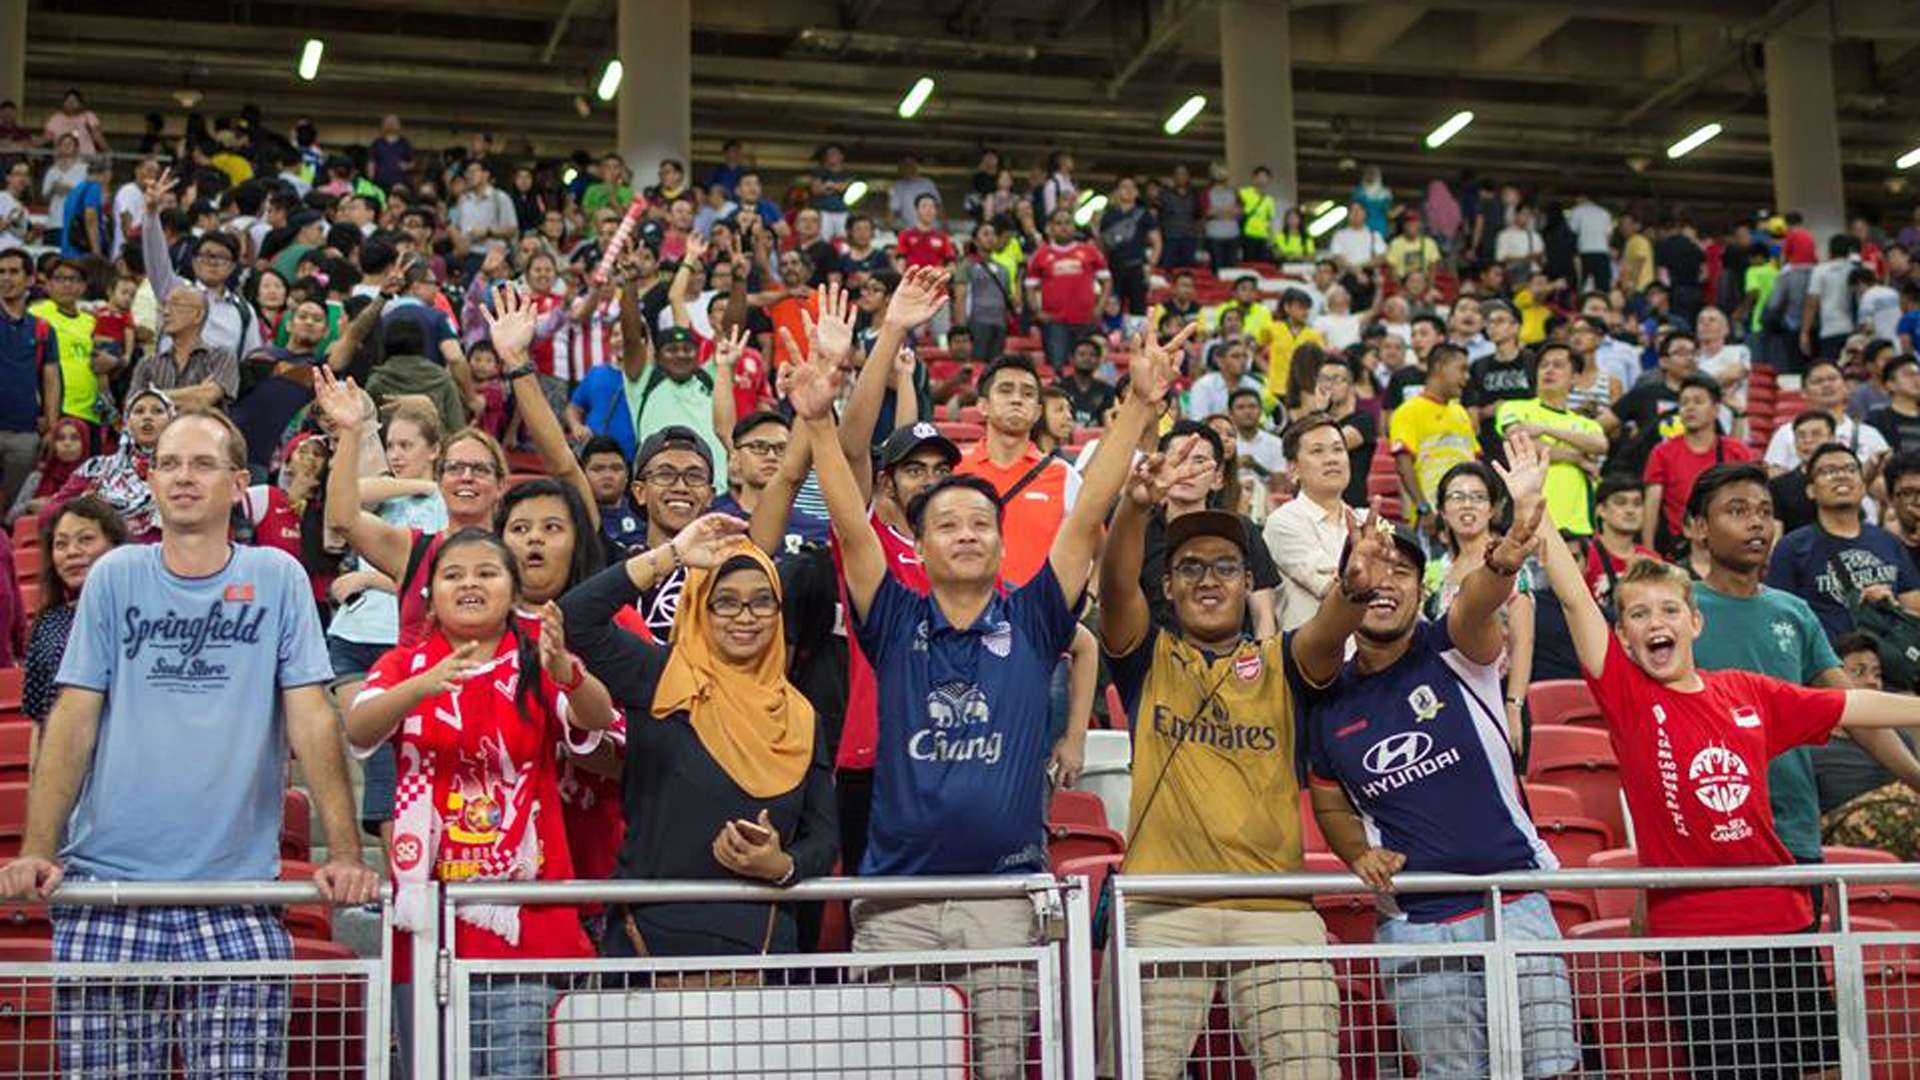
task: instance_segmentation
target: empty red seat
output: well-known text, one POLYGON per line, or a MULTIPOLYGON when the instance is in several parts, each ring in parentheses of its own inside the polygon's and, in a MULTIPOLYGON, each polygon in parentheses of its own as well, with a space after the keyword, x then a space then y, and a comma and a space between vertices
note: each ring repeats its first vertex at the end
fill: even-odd
POLYGON ((0 857, 9 858, 18 855, 23 837, 27 816, 28 783, 23 780, 0 782, 0 857))
POLYGON ((1849 912, 1855 923, 1867 918, 1885 920, 1901 930, 1920 930, 1920 886, 1902 883, 1850 884, 1847 891, 1849 912))
POLYGON ((1585 816, 1561 814, 1542 814, 1537 811, 1532 815, 1536 830, 1564 868, 1584 867, 1591 856, 1612 846, 1612 837, 1604 822, 1585 816))
MULTIPOLYGON (((54 989, 49 980, 13 977, 0 982, 0 1075, 16 1077, 50 1077, 56 1075, 57 1041, 55 1035, 54 989)), ((52 960, 50 936, 23 938, 0 937, 0 963, 44 963, 52 960)))
POLYGON ((1606 731, 1565 725, 1538 725, 1533 730, 1526 778, 1568 787, 1578 793, 1587 816, 1605 823, 1613 837, 1625 836, 1624 817, 1619 801, 1620 771, 1606 731))
POLYGON ((24 671, 21 667, 0 668, 0 712, 16 712, 21 708, 24 671))
POLYGON ((1106 688, 1105 699, 1109 723, 1112 729, 1124 731, 1129 729, 1129 720, 1117 686, 1110 683, 1106 688))
POLYGON ((1531 720, 1536 727, 1549 724, 1605 726, 1599 708, 1583 680, 1544 680, 1531 683, 1526 694, 1531 720))
POLYGON ((1523 791, 1530 813, 1534 815, 1549 814, 1580 815, 1584 810, 1584 805, 1575 790, 1561 785, 1527 781, 1522 784, 1523 791))
POLYGON ((1900 860, 1895 854, 1881 850, 1852 846, 1828 845, 1821 848, 1823 861, 1830 864, 1897 864, 1900 860))
MULTIPOLYGON (((1595 889, 1595 912, 1601 920, 1625 920, 1633 914, 1637 899, 1644 889, 1595 889)), ((1637 851, 1632 848, 1615 848, 1590 855, 1586 864, 1589 869, 1629 869, 1638 867, 1637 851)))
POLYGON ((48 905, 32 903, 0 905, 0 938, 51 939, 52 928, 48 905))
MULTIPOLYGON (((313 1080, 364 1075, 365 1067, 365 985, 362 979, 329 975, 294 977, 291 985, 287 1037, 287 1076, 292 1080, 313 1080)), ((356 959, 352 951, 331 941, 305 939, 296 934, 292 947, 296 961, 332 961, 356 959)))
POLYGON ((0 781, 25 781, 29 778, 32 740, 32 726, 30 721, 23 719, 15 720, 0 720, 0 781))
POLYGON ((1048 853, 1050 865, 1057 874, 1058 867, 1068 861, 1094 856, 1123 854, 1125 849, 1124 840, 1120 833, 1108 827, 1089 825, 1050 823, 1048 827, 1048 853))
POLYGON ((963 445, 976 442, 985 437, 985 429, 980 423, 963 421, 937 421, 937 426, 943 435, 957 444, 963 445))
POLYGON ((1592 922, 1596 914, 1591 893, 1586 890, 1548 890, 1547 897, 1554 917, 1563 934, 1567 934, 1572 928, 1592 922))
POLYGON ((1054 792, 1050 802, 1047 818, 1048 822, 1069 825, 1090 825, 1104 828, 1109 826, 1104 803, 1095 795, 1089 792, 1070 789, 1061 789, 1054 792))
POLYGON ((289 787, 283 799, 283 818, 280 837, 280 853, 283 859, 305 861, 311 858, 311 819, 310 798, 304 790, 289 787))
POLYGON ((35 615, 40 611, 42 598, 39 583, 34 581, 20 583, 20 590, 24 613, 30 616, 35 615))
POLYGON ((18 581, 36 580, 42 567, 42 552, 38 545, 28 547, 16 548, 13 552, 15 574, 18 581))

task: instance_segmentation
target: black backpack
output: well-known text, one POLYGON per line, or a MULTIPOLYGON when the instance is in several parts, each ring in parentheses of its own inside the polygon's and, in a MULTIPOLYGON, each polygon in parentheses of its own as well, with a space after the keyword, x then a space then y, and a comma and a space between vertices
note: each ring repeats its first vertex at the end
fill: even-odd
POLYGON ((1842 587, 1857 629, 1875 641, 1882 665, 1884 686, 1890 691, 1920 692, 1920 616, 1908 611, 1893 600, 1864 601, 1851 573, 1838 557, 1829 557, 1828 567, 1842 587))

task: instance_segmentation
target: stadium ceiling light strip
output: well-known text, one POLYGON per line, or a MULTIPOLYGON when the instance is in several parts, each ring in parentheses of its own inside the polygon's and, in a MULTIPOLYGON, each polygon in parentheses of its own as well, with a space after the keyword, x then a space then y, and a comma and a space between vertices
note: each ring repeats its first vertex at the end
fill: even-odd
POLYGON ((1475 119, 1475 114, 1470 110, 1462 110, 1453 115, 1426 136, 1425 144, 1428 149, 1438 149, 1467 127, 1475 119))
POLYGON ((316 78, 324 51, 324 42, 317 38, 310 38, 305 42, 296 72, 302 80, 311 81, 316 78))
POLYGON ((1075 224, 1083 227, 1087 225, 1107 207, 1109 201, 1107 195, 1088 191, 1082 193, 1078 206, 1073 215, 1075 224))
POLYGON ((1686 155, 1719 135, 1723 130, 1723 126, 1716 121, 1704 125, 1667 147, 1666 156, 1673 161, 1686 155))
POLYGON ((1916 147, 1902 155, 1895 161, 1896 168, 1904 170, 1911 168, 1915 165, 1920 163, 1920 147, 1916 147))
POLYGON ((596 95, 603 101, 611 101, 616 96, 624 74, 624 68, 620 59, 616 58, 608 61, 597 84, 596 95))
POLYGON ((1203 95, 1196 94, 1188 99, 1166 119, 1163 125, 1164 132, 1169 136, 1180 134, 1205 107, 1208 99, 1203 95))
POLYGON ((869 191, 869 185, 862 179, 854 179, 844 190, 842 197, 844 205, 850 208, 857 204, 869 191))
POLYGON ((935 81, 930 77, 923 76, 915 82, 902 98, 898 106, 898 115, 903 119, 911 119, 917 114, 932 94, 935 87, 935 81))
MULTIPOLYGON (((1308 227, 1309 237, 1317 238, 1332 230, 1348 217, 1348 211, 1345 207, 1334 205, 1322 212, 1308 227)), ((1328 199, 1322 206, 1333 201, 1328 199)))

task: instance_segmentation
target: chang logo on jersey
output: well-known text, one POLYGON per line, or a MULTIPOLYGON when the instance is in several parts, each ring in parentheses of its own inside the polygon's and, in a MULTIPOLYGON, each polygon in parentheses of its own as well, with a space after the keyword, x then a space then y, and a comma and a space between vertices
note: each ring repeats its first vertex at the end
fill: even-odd
POLYGON ((1003 753, 1003 734, 990 730, 991 714, 989 703, 978 687, 960 683, 949 683, 932 689, 927 698, 928 714, 932 727, 916 731, 908 741, 909 756, 915 760, 952 762, 973 761, 990 766, 999 764, 1003 753))
POLYGON ((1696 796, 1703 805, 1718 813, 1730 813, 1740 808, 1748 799, 1752 789, 1749 766, 1741 757, 1725 745, 1708 745, 1695 755, 1688 768, 1688 778, 1694 785, 1696 796))
POLYGON ((1371 797, 1379 797, 1417 780, 1447 769, 1461 762, 1461 752, 1451 748, 1434 755, 1434 739, 1424 731, 1411 731, 1389 735, 1376 742, 1367 750, 1362 759, 1364 767, 1378 778, 1362 785, 1362 794, 1371 797))

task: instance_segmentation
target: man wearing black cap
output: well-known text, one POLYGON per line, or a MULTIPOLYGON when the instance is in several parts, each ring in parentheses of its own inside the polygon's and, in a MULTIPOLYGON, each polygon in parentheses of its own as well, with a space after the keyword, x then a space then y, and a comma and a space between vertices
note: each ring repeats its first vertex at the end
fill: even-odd
MULTIPOLYGON (((1209 512, 1209 502, 1227 483, 1223 440, 1209 425, 1195 420, 1181 420, 1157 440, 1162 453, 1191 437, 1199 442, 1188 450, 1186 460, 1194 466, 1191 472, 1176 479, 1149 516, 1144 538, 1143 573, 1140 579, 1156 626, 1173 626, 1175 614, 1170 590, 1162 586, 1175 553, 1175 527, 1184 517, 1209 512)), ((1278 633, 1277 592, 1281 583, 1280 574, 1252 522, 1238 515, 1231 515, 1241 522, 1251 582, 1246 604, 1248 622, 1244 628, 1258 639, 1278 633)))
MULTIPOLYGON (((715 467, 707 438, 690 428, 676 425, 660 428, 644 440, 634 462, 633 501, 646 510, 646 549, 669 543, 686 525, 707 512, 713 498, 715 467)), ((642 593, 638 611, 657 641, 668 641, 677 611, 685 570, 681 567, 642 593)))
MULTIPOLYGON (((761 410, 742 419, 732 427, 730 443, 733 449, 730 489, 714 499, 710 509, 752 520, 766 497, 768 486, 779 472, 791 446, 791 421, 781 413, 761 410)), ((780 527, 780 541, 771 553, 777 559, 797 552, 805 545, 826 545, 830 530, 826 520, 789 505, 780 527)))
MULTIPOLYGON (((1313 811, 1330 847, 1379 894, 1378 942, 1433 944, 1484 940, 1488 914, 1483 893, 1390 894, 1392 876, 1400 870, 1475 873, 1555 869, 1559 865, 1529 819, 1511 757, 1521 738, 1501 705, 1504 632, 1497 617, 1530 550, 1543 513, 1544 455, 1502 474, 1515 501, 1515 524, 1470 576, 1442 622, 1419 617, 1424 558, 1420 542, 1406 529, 1367 526, 1344 560, 1340 586, 1330 591, 1318 615, 1292 639, 1294 689, 1306 707, 1313 811), (1353 660, 1340 660, 1349 634, 1356 648, 1353 660), (1391 538, 1391 551, 1380 551, 1378 541, 1391 538)), ((1463 962, 1404 959, 1381 962, 1382 981, 1399 1021, 1401 1043, 1420 1059, 1423 1076, 1490 1076, 1480 975, 1463 962)), ((1525 1075, 1546 1077, 1572 1071, 1580 1065, 1567 969, 1557 956, 1522 957, 1518 976, 1525 1075)), ((1526 940, 1556 940, 1560 936, 1544 893, 1508 898, 1501 912, 1502 933, 1526 940)))
MULTIPOLYGON (((1100 633, 1122 701, 1133 720, 1133 781, 1125 872, 1152 874, 1275 874, 1302 870, 1300 738, 1287 671, 1295 662, 1289 653, 1320 638, 1318 679, 1329 678, 1339 665, 1340 629, 1324 616, 1294 636, 1254 639, 1242 633, 1254 584, 1246 525, 1236 514, 1204 509, 1174 517, 1165 527, 1167 558, 1152 591, 1142 585, 1147 521, 1178 487, 1206 481, 1216 468, 1200 435, 1190 433, 1135 467, 1112 523, 1100 569, 1100 633), (1149 595, 1163 589, 1171 605, 1170 623, 1149 617, 1149 595)), ((1286 1067, 1307 1075, 1336 1075, 1338 993, 1330 967, 1316 961, 1236 967, 1227 990, 1235 1028, 1263 1074, 1286 1067)), ((1129 903, 1128 941, 1146 947, 1318 946, 1326 942, 1326 926, 1306 901, 1270 898, 1198 904, 1129 903)), ((1178 1075, 1216 987, 1208 978, 1150 981, 1141 1011, 1147 1076, 1178 1075)), ((1110 1073, 1112 1038, 1101 1041, 1102 1075, 1110 1073)))
POLYGON ((177 285, 201 288, 209 302, 202 335, 207 345, 222 348, 236 356, 251 356, 261 343, 261 332, 251 306, 228 285, 239 266, 240 246, 234 237, 220 231, 210 231, 194 239, 192 247, 192 278, 184 281, 175 274, 159 212, 176 183, 165 170, 160 175, 144 185, 145 213, 141 231, 141 249, 147 274, 157 302, 162 304, 177 285))

